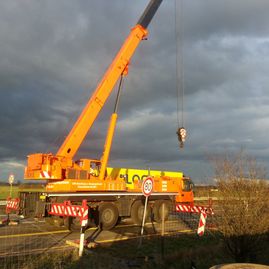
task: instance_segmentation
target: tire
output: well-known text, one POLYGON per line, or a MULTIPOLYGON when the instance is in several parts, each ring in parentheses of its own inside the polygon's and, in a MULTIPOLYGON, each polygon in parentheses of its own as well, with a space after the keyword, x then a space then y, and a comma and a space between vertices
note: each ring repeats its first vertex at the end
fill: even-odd
POLYGON ((53 216, 53 218, 54 226, 58 227, 62 227, 64 225, 63 218, 62 218, 58 216, 53 216))
POLYGON ((59 227, 63 226, 64 222, 63 224, 63 219, 58 216, 51 216, 49 217, 45 217, 45 223, 50 224, 48 225, 59 227))
POLYGON ((69 230, 73 232, 79 231, 81 228, 81 226, 79 218, 71 217, 65 217, 63 221, 64 222, 64 226, 69 230))
MULTIPOLYGON (((134 223, 138 225, 141 225, 143 220, 144 208, 145 206, 143 202, 139 200, 138 200, 134 202, 131 209, 131 218, 134 223)), ((146 216, 146 221, 148 218, 149 214, 149 210, 147 207, 146 216)))
POLYGON ((167 200, 158 200, 156 201, 155 202, 153 208, 154 220, 157 222, 162 222, 163 217, 162 216, 162 207, 164 204, 164 221, 168 220, 170 210, 171 202, 167 200))
POLYGON ((71 222, 70 217, 64 217, 64 227, 66 227, 69 231, 70 229, 71 222))
POLYGON ((53 226, 54 224, 53 218, 51 216, 49 217, 45 217, 45 223, 49 225, 53 226))
POLYGON ((98 224, 102 230, 108 230, 112 229, 116 225, 119 218, 119 214, 118 209, 113 203, 101 203, 98 208, 98 213, 99 211, 98 217, 99 215, 98 224))
POLYGON ((122 217, 118 217, 118 219, 116 225, 120 224, 122 220, 122 217))

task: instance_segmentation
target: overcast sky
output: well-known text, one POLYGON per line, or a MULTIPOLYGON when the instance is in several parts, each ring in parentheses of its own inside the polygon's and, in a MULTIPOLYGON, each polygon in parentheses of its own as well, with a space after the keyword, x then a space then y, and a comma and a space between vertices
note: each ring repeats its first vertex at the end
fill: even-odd
MULTIPOLYGON (((148 40, 141 43, 132 60, 129 69, 129 75, 125 78, 119 111, 119 118, 110 159, 110 165, 145 169, 180 170, 192 177, 195 182, 205 182, 213 176, 207 157, 221 152, 236 151, 243 148, 251 155, 267 166, 269 158, 268 136, 269 132, 269 15, 269 0, 175 0, 164 0, 150 25, 148 40), (179 59, 181 74, 180 86, 185 88, 184 113, 188 137, 183 150, 179 149, 176 133, 178 127, 177 104, 176 40, 178 40, 179 59), (175 12, 177 24, 175 29, 175 12)), ((0 2, 0 125, 0 180, 7 181, 9 173, 14 173, 17 180, 22 178, 27 154, 38 152, 49 152, 56 153, 114 56, 131 29, 136 23, 148 2, 147 0, 93 0, 59 1, 14 0, 0 2)), ((107 103, 76 157, 100 158, 102 151, 108 122, 115 99, 114 93, 107 103)))

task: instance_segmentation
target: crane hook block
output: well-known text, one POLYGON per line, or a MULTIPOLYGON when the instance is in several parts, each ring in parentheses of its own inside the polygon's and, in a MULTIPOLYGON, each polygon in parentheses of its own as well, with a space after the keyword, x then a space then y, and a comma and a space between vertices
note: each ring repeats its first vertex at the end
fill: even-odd
POLYGON ((180 148, 183 148, 184 144, 185 141, 187 136, 187 132, 185 128, 184 127, 180 127, 177 131, 178 139, 180 143, 180 148))

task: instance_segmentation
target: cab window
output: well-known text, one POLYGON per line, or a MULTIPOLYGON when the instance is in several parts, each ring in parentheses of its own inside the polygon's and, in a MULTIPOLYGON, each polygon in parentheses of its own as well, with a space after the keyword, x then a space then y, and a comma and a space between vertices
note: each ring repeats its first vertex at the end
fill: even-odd
POLYGON ((191 180, 189 179, 183 179, 182 184, 182 191, 191 191, 193 188, 193 184, 191 180))

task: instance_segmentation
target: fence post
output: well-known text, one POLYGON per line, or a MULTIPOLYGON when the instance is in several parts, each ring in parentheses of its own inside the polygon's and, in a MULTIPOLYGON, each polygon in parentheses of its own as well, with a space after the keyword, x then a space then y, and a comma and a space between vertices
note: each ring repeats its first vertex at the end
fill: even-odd
POLYGON ((145 223, 147 209, 148 203, 148 196, 146 196, 145 200, 145 204, 144 209, 142 223, 141 232, 141 236, 143 236, 145 223))
POLYGON ((164 241, 165 225, 165 205, 166 204, 162 203, 162 215, 161 213, 162 221, 161 237, 161 255, 163 261, 164 258, 164 241))

